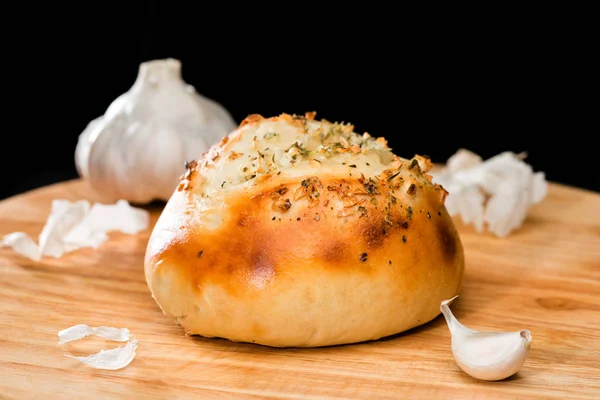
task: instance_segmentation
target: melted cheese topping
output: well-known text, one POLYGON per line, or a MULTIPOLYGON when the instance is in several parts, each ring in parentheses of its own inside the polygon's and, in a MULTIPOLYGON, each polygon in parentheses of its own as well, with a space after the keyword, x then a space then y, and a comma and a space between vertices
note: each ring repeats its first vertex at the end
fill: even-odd
MULTIPOLYGON (((190 162, 177 190, 187 192, 189 211, 203 217, 203 229, 213 229, 221 226, 229 204, 236 199, 268 193, 273 200, 272 209, 286 212, 292 205, 291 198, 272 194, 275 187, 283 187, 285 191, 293 190, 293 201, 306 197, 312 201, 307 205, 310 209, 319 201, 320 193, 313 191, 324 183, 329 191, 341 191, 328 207, 339 216, 343 217, 364 209, 358 202, 356 195, 369 195, 373 204, 388 201, 379 189, 387 187, 386 192, 392 202, 391 192, 404 191, 407 195, 415 196, 418 188, 435 186, 435 190, 439 191, 439 199, 443 203, 446 193, 439 185, 432 185, 431 178, 426 172, 433 166, 428 159, 415 155, 411 160, 398 157, 390 150, 384 138, 373 138, 368 134, 358 135, 351 124, 331 123, 327 121, 315 121, 312 114, 302 117, 284 114, 268 119, 256 115, 248 117, 236 130, 216 144, 199 160, 190 162), (327 182, 335 182, 336 186, 330 188, 327 182)), ((384 210, 391 211, 389 204, 384 210)))
POLYGON ((366 133, 360 135, 355 132, 352 124, 332 123, 324 120, 316 121, 312 112, 305 116, 293 116, 286 114, 266 119, 256 115, 248 117, 237 129, 215 146, 195 165, 199 169, 201 192, 208 192, 237 189, 255 185, 270 177, 277 176, 281 179, 289 179, 326 174, 331 177, 340 176, 347 177, 354 172, 358 178, 362 173, 365 177, 377 176, 387 169, 396 168, 403 162, 408 161, 393 154, 384 138, 375 138, 366 133))

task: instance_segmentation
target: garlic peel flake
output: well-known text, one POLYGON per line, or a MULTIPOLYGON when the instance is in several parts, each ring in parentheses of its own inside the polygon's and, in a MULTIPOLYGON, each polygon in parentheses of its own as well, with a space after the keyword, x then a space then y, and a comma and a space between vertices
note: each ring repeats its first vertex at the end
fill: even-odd
POLYGON ((38 246, 29 235, 24 232, 14 232, 4 236, 0 241, 0 247, 10 247, 17 253, 24 256, 34 260, 39 261, 41 257, 38 250, 38 246))
POLYGON ((64 344, 76 340, 78 340, 91 335, 95 335, 105 339, 123 342, 128 341, 130 337, 130 331, 126 328, 116 328, 103 326, 97 327, 90 327, 84 324, 78 324, 60 331, 58 334, 59 338, 59 344, 64 344))
POLYGON ((58 334, 60 345, 76 340, 79 340, 91 335, 95 335, 110 340, 122 342, 127 342, 125 345, 108 350, 100 350, 98 353, 87 356, 78 356, 66 355, 67 357, 75 359, 89 366, 97 369, 116 370, 126 367, 135 358, 138 340, 136 339, 130 339, 130 331, 126 328, 116 328, 105 326, 93 327, 83 324, 78 324, 60 331, 58 334))
POLYGON ((509 332, 480 332, 469 328, 461 324, 455 317, 451 311, 449 305, 457 296, 451 299, 442 301, 440 309, 444 316, 451 334, 452 350, 456 363, 464 372, 477 379, 491 381, 501 380, 516 374, 524 363, 532 340, 531 332, 526 329, 509 332))
POLYGON ((51 211, 48 217, 47 221, 40 234, 38 243, 40 255, 46 255, 51 257, 58 258, 64 253, 73 250, 73 246, 66 245, 61 241, 65 236, 83 220, 90 209, 90 203, 84 200, 73 202, 66 200, 58 199, 52 201, 51 211))
POLYGON ((112 370, 116 370, 124 368, 132 362, 136 355, 137 344, 138 342, 135 338, 122 346, 108 350, 101 350, 98 353, 87 356, 80 357, 78 356, 66 355, 66 356, 77 360, 89 366, 97 369, 112 370))
POLYGON ((113 204, 105 204, 97 203, 92 206, 89 212, 80 222, 77 226, 73 227, 63 239, 67 243, 76 246, 84 246, 88 245, 96 247, 107 239, 107 232, 119 231, 131 235, 136 234, 146 229, 149 225, 149 213, 145 210, 132 207, 126 200, 120 200, 113 204))
POLYGON ((120 200, 113 204, 90 203, 85 200, 73 202, 67 200, 57 199, 52 202, 50 214, 39 236, 38 244, 24 232, 16 232, 5 235, 0 241, 0 247, 10 247, 17 253, 36 261, 40 261, 43 256, 58 258, 64 254, 80 248, 89 247, 96 248, 108 239, 108 232, 118 231, 132 235, 140 232, 148 228, 150 221, 149 212, 143 209, 130 206, 126 200, 120 200))
POLYGON ((540 203, 545 197, 547 193, 547 183, 543 172, 533 172, 532 167, 524 162, 525 154, 517 154, 507 151, 499 154, 485 161, 478 155, 465 149, 461 149, 448 159, 446 165, 441 171, 432 172, 435 182, 442 185, 448 192, 445 205, 449 213, 453 216, 460 216, 465 224, 473 224, 477 232, 483 232, 485 227, 493 234, 499 237, 505 237, 515 230, 521 227, 531 206, 540 203))

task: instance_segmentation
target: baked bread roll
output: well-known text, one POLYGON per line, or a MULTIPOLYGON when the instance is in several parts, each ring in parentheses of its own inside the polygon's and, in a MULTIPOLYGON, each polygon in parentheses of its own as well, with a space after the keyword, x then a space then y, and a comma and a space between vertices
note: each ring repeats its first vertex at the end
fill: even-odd
POLYGON ((163 312, 181 325, 187 334, 221 338, 278 347, 315 347, 373 340, 398 333, 428 322, 438 315, 440 302, 458 294, 464 270, 464 255, 460 238, 444 205, 446 190, 432 182, 427 172, 431 165, 428 159, 417 156, 407 160, 394 155, 384 139, 354 133, 353 125, 314 120, 314 112, 303 116, 282 115, 267 119, 257 115, 250 116, 234 131, 197 160, 189 163, 178 187, 166 205, 151 234, 145 260, 146 279, 153 296, 163 312))

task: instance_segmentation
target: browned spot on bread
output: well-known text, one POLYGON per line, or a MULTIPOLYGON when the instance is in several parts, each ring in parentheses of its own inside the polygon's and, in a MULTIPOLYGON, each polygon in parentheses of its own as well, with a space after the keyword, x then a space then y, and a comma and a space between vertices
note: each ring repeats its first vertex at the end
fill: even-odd
POLYGON ((386 223, 380 220, 371 221, 367 220, 362 231, 362 236, 370 249, 378 248, 382 246, 387 235, 392 227, 386 223))
POLYGON ((341 260, 345 259, 347 257, 348 249, 348 245, 340 241, 336 240, 330 240, 322 245, 321 250, 321 256, 324 261, 328 263, 335 264, 339 264, 341 260))
MULTIPOLYGON (((269 250, 262 248, 254 249, 252 256, 251 269, 247 273, 247 279, 249 283, 256 288, 259 289, 263 288, 271 279, 273 279, 276 273, 276 268, 274 262, 269 256, 269 250)), ((252 247, 258 247, 257 245, 252 247)))
POLYGON ((229 263, 227 264, 227 268, 226 270, 228 275, 232 275, 235 271, 236 267, 233 264, 229 263))
POLYGON ((258 114, 250 114, 241 122, 240 127, 242 127, 245 125, 261 121, 265 118, 262 115, 258 114))
POLYGON ((436 229, 438 241, 443 255, 446 260, 451 260, 455 258, 457 252, 458 246, 455 234, 450 230, 449 225, 446 221, 440 220, 435 222, 436 229))

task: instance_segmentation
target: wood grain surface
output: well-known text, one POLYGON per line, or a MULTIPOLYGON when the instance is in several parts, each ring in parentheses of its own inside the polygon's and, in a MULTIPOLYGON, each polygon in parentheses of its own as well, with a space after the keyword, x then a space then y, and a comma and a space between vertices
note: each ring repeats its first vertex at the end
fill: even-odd
MULTIPOLYGON (((530 329, 534 340, 526 363, 518 374, 502 382, 480 382, 464 374, 455 364, 450 347, 450 334, 442 317, 409 332, 373 342, 316 349, 275 349, 223 340, 186 337, 175 323, 163 315, 153 300, 144 280, 143 258, 149 231, 132 236, 115 233, 98 249, 81 249, 57 259, 47 258, 38 263, 18 255, 10 249, 0 249, 0 397, 11 399, 46 398, 50 399, 111 398, 203 399, 248 398, 313 399, 434 399, 439 398, 600 399, 600 194, 553 184, 545 201, 532 209, 523 228, 504 240, 478 233, 458 222, 466 253, 467 265, 462 294, 452 307, 459 320, 471 328, 483 330, 505 330, 530 329), (95 370, 63 354, 83 355, 119 345, 91 337, 59 347, 57 331, 79 323, 129 328, 139 341, 137 356, 127 368, 115 371, 95 370)), ((82 181, 69 181, 0 201, 0 235, 22 230, 36 238, 45 222, 53 199, 104 201, 82 181)), ((153 208, 153 224, 161 208, 153 208)))

